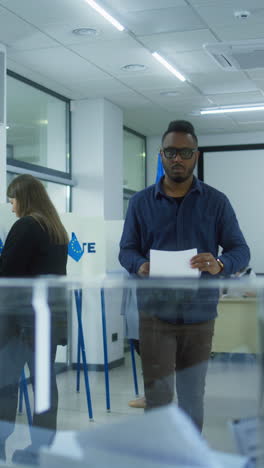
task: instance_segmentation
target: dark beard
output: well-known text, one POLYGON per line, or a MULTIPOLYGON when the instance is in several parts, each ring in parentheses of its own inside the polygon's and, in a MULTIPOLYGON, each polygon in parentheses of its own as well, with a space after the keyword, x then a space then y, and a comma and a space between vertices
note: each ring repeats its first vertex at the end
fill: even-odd
POLYGON ((181 174, 177 175, 173 173, 173 172, 169 167, 165 167, 164 165, 164 170, 170 180, 177 183, 183 183, 191 177, 193 173, 196 163, 196 161, 195 161, 192 166, 193 167, 190 167, 186 173, 187 174, 181 174))
POLYGON ((186 181, 190 176, 192 174, 188 174, 185 176, 172 176, 174 177, 168 176, 173 182, 179 183, 182 183, 186 181))

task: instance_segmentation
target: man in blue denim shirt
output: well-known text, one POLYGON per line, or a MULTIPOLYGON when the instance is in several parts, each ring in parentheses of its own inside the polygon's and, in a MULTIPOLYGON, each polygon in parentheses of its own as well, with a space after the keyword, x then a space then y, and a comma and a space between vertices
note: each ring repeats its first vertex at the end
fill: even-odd
MULTIPOLYGON (((130 201, 120 245, 119 263, 130 273, 145 277, 149 276, 149 249, 176 251, 196 248, 198 253, 191 260, 190 266, 202 272, 201 278, 217 277, 220 273, 229 275, 248 265, 250 256, 248 247, 239 226, 233 209, 227 197, 222 193, 198 180, 193 174, 199 156, 198 141, 191 123, 184 121, 173 121, 169 126, 162 138, 161 156, 165 175, 159 182, 134 195, 130 201), (219 245, 223 250, 218 258, 219 245)), ((203 401, 208 360, 210 356, 218 296, 218 291, 200 288, 197 292, 192 291, 158 288, 160 289, 138 289, 138 302, 140 317, 140 348, 143 370, 146 404, 147 409, 167 404, 173 400, 174 390, 174 373, 176 369, 176 387, 179 406, 187 412, 201 431, 203 423, 203 401)))

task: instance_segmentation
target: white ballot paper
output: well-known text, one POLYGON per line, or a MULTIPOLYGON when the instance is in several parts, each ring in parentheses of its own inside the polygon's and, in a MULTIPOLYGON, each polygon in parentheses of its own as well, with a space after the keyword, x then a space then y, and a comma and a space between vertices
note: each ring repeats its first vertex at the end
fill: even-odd
POLYGON ((197 255, 197 249, 192 249, 180 251, 167 251, 150 249, 150 277, 188 277, 197 278, 201 275, 198 269, 192 269, 190 265, 190 261, 193 256, 197 255))
POLYGON ((133 468, 137 467, 144 468, 246 468, 248 459, 244 457, 212 451, 187 415, 175 405, 171 404, 137 416, 124 417, 117 422, 102 424, 95 428, 89 428, 82 432, 65 431, 57 434, 51 447, 42 448, 40 459, 40 468, 99 468, 133 468))

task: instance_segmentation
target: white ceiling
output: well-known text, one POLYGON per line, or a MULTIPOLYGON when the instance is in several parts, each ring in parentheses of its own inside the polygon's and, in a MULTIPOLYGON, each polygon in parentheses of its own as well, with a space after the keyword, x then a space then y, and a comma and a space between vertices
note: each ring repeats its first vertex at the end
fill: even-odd
POLYGON ((264 102, 264 68, 247 71, 223 71, 203 49, 203 43, 226 42, 241 40, 264 39, 264 0, 98 0, 99 4, 120 21, 126 28, 126 32, 119 32, 88 5, 85 0, 0 0, 0 42, 7 46, 8 68, 72 99, 79 99, 104 97, 124 109, 124 124, 146 135, 160 135, 165 129, 169 121, 179 118, 190 120, 194 123, 198 134, 257 131, 264 129, 264 112, 207 116, 199 116, 199 109, 211 106, 246 104, 264 102), (152 57, 151 52, 156 50, 187 77, 187 82, 182 83, 152 57), (96 28, 98 35, 91 37, 74 36, 72 30, 82 27, 96 28), (139 72, 124 72, 120 67, 133 63, 146 65, 146 70, 139 72), (236 10, 248 10, 252 13, 247 20, 239 20, 233 15, 236 10), (176 91, 176 96, 163 96, 161 92, 176 91))

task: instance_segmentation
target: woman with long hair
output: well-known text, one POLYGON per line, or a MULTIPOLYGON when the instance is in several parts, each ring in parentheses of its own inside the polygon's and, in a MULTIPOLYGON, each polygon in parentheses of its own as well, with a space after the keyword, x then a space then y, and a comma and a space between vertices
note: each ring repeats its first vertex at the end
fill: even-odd
MULTIPOLYGON (((5 277, 28 278, 43 275, 66 275, 66 271, 68 244, 68 235, 42 183, 32 175, 19 175, 8 186, 7 195, 12 206, 12 210, 19 219, 12 226, 7 236, 0 260, 0 276, 5 277)), ((34 360, 35 348, 34 325, 34 312, 32 308, 32 287, 23 288, 16 287, 4 290, 5 300, 1 302, 4 315, 0 316, 3 326, 0 327, 0 458, 5 459, 5 443, 8 436, 13 432, 15 423, 19 382, 22 369, 27 362, 29 368, 31 381, 34 385, 34 360)), ((52 442, 56 429, 58 402, 58 392, 54 367, 57 345, 67 343, 67 300, 62 287, 49 288, 49 302, 51 309, 52 324, 51 333, 51 406, 48 411, 38 414, 34 412, 31 433, 32 444, 24 450, 15 450, 12 461, 20 463, 37 463, 39 447, 44 444, 48 445, 52 442)))

